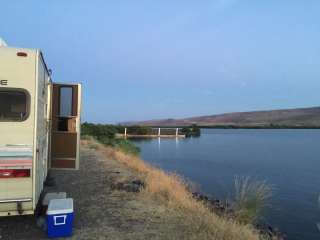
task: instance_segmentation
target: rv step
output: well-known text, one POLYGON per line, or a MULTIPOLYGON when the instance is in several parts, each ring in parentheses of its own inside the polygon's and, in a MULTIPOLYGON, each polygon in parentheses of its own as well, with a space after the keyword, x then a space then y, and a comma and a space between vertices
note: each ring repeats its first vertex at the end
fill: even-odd
POLYGON ((32 201, 32 198, 22 198, 18 199, 0 199, 0 203, 7 203, 22 202, 28 202, 32 201))

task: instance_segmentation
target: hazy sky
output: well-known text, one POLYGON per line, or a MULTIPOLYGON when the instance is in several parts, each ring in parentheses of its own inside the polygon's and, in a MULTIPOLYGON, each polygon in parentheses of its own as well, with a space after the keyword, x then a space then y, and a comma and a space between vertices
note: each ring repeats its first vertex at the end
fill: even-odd
POLYGON ((200 0, 196 1, 180 0, 118 1, 43 0, 39 1, 21 0, 0 0, 0 37, 4 38, 9 45, 42 49, 55 81, 82 82, 84 90, 83 103, 83 120, 98 122, 118 122, 132 120, 194 116, 236 111, 315 106, 320 104, 320 0, 270 0, 266 1, 242 0, 200 0))

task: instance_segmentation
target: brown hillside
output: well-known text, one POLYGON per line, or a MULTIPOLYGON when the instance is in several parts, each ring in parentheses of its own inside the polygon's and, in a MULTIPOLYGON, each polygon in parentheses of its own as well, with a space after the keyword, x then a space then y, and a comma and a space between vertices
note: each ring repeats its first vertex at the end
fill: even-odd
POLYGON ((224 114, 216 115, 201 116, 182 119, 167 119, 153 120, 137 122, 131 122, 130 125, 137 124, 141 125, 156 126, 179 126, 190 125, 195 123, 201 126, 227 125, 256 126, 261 126, 273 124, 275 125, 290 126, 320 126, 320 107, 314 107, 312 108, 301 108, 293 109, 277 110, 265 111, 243 112, 228 113, 224 114))

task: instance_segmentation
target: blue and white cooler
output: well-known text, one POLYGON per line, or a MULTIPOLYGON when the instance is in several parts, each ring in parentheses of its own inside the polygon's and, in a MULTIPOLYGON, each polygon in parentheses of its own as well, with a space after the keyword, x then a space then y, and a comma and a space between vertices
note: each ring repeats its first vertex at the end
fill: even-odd
POLYGON ((50 238, 59 237, 65 237, 70 236, 72 235, 73 227, 73 220, 74 216, 73 205, 73 199, 71 198, 67 198, 65 199, 54 199, 50 200, 48 207, 47 214, 47 233, 50 238))

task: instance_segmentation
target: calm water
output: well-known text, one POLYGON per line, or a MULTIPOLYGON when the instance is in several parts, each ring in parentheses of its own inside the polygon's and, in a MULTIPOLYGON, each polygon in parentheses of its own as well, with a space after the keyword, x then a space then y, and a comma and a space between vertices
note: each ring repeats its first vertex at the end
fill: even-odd
POLYGON ((134 141, 142 150, 141 154, 143 159, 166 170, 174 171, 193 181, 198 183, 202 191, 221 199, 230 198, 233 192, 234 176, 251 176, 259 180, 265 180, 275 187, 271 203, 272 207, 265 212, 264 220, 288 234, 289 239, 320 240, 320 234, 315 223, 320 222, 320 207, 317 202, 320 194, 320 130, 218 130, 202 130, 201 138, 185 139, 159 139, 134 141))

